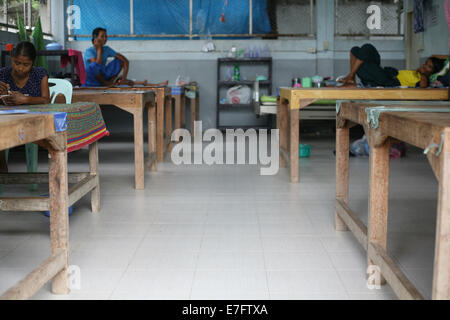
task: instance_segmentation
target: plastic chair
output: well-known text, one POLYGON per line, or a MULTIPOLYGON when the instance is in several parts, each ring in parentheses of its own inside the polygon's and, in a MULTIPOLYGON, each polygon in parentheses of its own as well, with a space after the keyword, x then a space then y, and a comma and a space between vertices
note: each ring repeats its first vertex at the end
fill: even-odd
MULTIPOLYGON (((64 95, 66 100, 66 104, 71 104, 72 99, 73 88, 71 82, 63 79, 49 78, 48 81, 51 100, 51 104, 53 104, 57 96, 60 94, 64 95), (54 84, 53 87, 49 85, 54 84)), ((26 156, 27 172, 32 173, 37 172, 38 166, 38 145, 31 143, 25 145, 26 156)), ((30 190, 37 190, 37 185, 35 184, 30 186, 30 190)))
MULTIPOLYGON (((62 79, 49 78, 48 80, 51 100, 51 104, 53 104, 57 96, 60 94, 64 95, 66 100, 66 104, 70 104, 72 100, 73 89, 72 85, 69 81, 62 79), (54 84, 53 87, 49 85, 54 84)), ((37 172, 38 166, 38 145, 31 143, 25 145, 27 172, 32 173, 37 172)), ((37 184, 33 184, 29 186, 32 191, 37 190, 37 184)), ((8 157, 6 153, 6 162, 8 157)))
POLYGON ((49 78, 48 81, 50 87, 50 97, 52 98, 51 103, 53 104, 57 96, 60 94, 64 95, 66 100, 66 104, 70 104, 72 100, 73 87, 70 81, 63 79, 61 79, 49 78), (54 86, 50 86, 52 84, 54 84, 54 86))

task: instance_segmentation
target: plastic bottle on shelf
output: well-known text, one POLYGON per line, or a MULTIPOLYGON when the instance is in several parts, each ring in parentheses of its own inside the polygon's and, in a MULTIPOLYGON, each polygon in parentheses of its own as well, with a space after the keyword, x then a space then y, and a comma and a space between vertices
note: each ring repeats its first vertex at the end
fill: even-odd
POLYGON ((225 80, 228 81, 232 80, 233 79, 232 72, 230 67, 227 67, 226 69, 225 80))
POLYGON ((233 80, 236 81, 240 81, 240 71, 239 64, 235 64, 234 69, 234 76, 233 80))
POLYGON ((247 44, 245 50, 244 56, 247 58, 249 58, 251 55, 251 51, 250 46, 251 45, 247 44))

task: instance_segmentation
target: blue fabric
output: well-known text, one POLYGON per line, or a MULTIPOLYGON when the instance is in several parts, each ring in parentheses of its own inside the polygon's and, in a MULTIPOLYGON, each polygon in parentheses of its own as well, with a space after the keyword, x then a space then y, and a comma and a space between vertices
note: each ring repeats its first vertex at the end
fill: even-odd
POLYGON ((149 1, 147 0, 134 0, 134 28, 135 34, 189 34, 189 1, 178 1, 156 0, 149 1))
POLYGON ((43 78, 47 76, 47 72, 45 68, 41 67, 32 67, 28 80, 23 88, 18 88, 12 76, 12 67, 6 67, 4 68, 0 68, 0 81, 6 83, 10 85, 10 91, 15 91, 20 92, 23 94, 27 94, 32 97, 42 97, 41 87, 41 83, 43 78))
MULTIPOLYGON (((228 0, 227 6, 223 6, 225 1, 197 0, 193 1, 193 9, 194 33, 205 34, 209 32, 212 34, 249 34, 249 2, 240 0, 228 0), (222 14, 224 14, 225 22, 220 19, 222 14)), ((253 33, 258 34, 265 34, 271 32, 270 22, 267 12, 267 0, 255 0, 253 3, 253 33)))
POLYGON ((80 29, 74 29, 73 31, 75 35, 80 34, 92 34, 92 32, 95 28, 100 27, 107 29, 109 34, 130 34, 130 1, 118 0, 110 0, 106 1, 94 0, 72 0, 72 5, 76 5, 80 7, 81 16, 80 21, 81 22, 80 29))
MULTIPOLYGON (((249 34, 249 2, 240 0, 193 0, 193 33, 203 35, 210 34, 249 34), (224 14, 225 22, 221 21, 221 14, 224 14)), ((161 35, 165 34, 184 35, 189 33, 189 1, 145 0, 134 0, 134 34, 161 35)), ((116 0, 109 0, 106 6, 104 1, 82 0, 73 0, 73 4, 80 7, 82 16, 80 29, 74 29, 74 35, 81 34, 91 34, 93 29, 100 27, 106 28, 109 34, 130 34, 130 1, 116 0)), ((267 0, 253 0, 253 34, 262 34, 271 33, 270 21, 267 12, 267 0)), ((120 40, 127 40, 127 38, 116 38, 120 40)))
MULTIPOLYGON (((106 66, 107 59, 111 57, 115 58, 117 54, 113 49, 108 46, 104 46, 103 48, 102 59, 102 64, 106 66)), ((97 53, 96 49, 93 46, 85 50, 84 57, 84 62, 85 66, 89 65, 89 60, 97 57, 97 53)))
POLYGON ((115 76, 119 73, 121 66, 120 67, 121 61, 117 58, 112 61, 106 65, 101 65, 94 62, 90 63, 86 66, 86 74, 87 74, 85 86, 91 87, 92 86, 102 86, 102 84, 95 78, 101 73, 104 79, 108 80, 115 76))

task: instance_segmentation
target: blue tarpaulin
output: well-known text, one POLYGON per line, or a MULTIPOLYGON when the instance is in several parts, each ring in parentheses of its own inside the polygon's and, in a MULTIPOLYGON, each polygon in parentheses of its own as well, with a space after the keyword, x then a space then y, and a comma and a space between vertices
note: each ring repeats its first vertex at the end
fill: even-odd
MULTIPOLYGON (((145 34, 152 35, 189 35, 189 0, 134 0, 133 4, 134 8, 133 14, 134 18, 134 34, 139 35, 145 34)), ((241 0, 193 0, 193 34, 205 35, 209 33, 213 34, 249 34, 249 1, 241 0)), ((110 0, 106 2, 98 0, 73 0, 73 5, 79 6, 81 10, 81 28, 74 30, 74 35, 91 34, 93 29, 100 27, 106 28, 109 34, 117 34, 126 35, 130 34, 130 0, 110 0)), ((270 24, 267 9, 267 0, 253 0, 253 34, 266 34, 271 32, 270 24)))

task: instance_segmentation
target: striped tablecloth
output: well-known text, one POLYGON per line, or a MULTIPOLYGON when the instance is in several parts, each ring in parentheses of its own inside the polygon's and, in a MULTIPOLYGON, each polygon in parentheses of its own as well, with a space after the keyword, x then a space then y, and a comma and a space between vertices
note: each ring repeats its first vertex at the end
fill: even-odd
POLYGON ((80 149, 98 140, 106 135, 109 135, 99 105, 95 103, 85 102, 78 102, 80 103, 66 104, 32 105, 34 106, 27 105, 12 107, 2 107, 1 110, 18 109, 25 109, 31 112, 41 112, 46 113, 59 112, 63 112, 67 113, 67 151, 70 152, 80 149))

